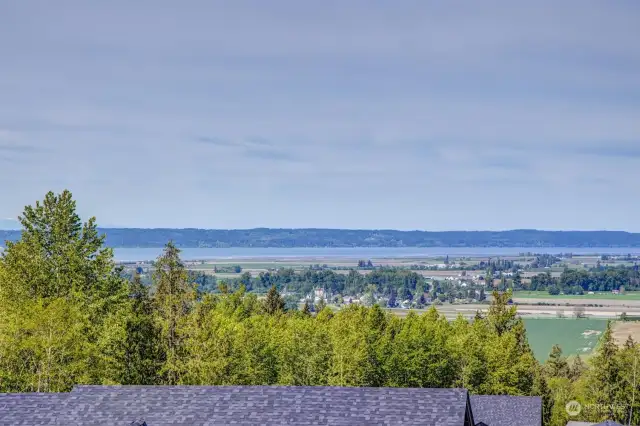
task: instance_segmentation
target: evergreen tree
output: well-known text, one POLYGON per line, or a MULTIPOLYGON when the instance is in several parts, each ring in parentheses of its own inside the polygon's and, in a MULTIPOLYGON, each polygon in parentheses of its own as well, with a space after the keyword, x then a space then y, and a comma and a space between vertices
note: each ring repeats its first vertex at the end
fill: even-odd
POLYGON ((11 291, 30 297, 50 298, 71 296, 83 298, 94 293, 105 295, 103 291, 113 270, 113 254, 111 249, 103 247, 104 237, 98 234, 95 217, 90 218, 84 225, 76 212, 76 204, 70 192, 66 190, 57 195, 50 191, 42 202, 37 201, 35 206, 26 206, 23 214, 19 219, 22 226, 21 239, 15 242, 7 241, 7 246, 2 255, 6 270, 14 282, 11 291))
POLYGON ((304 306, 301 312, 305 316, 310 316, 311 314, 312 308, 310 302, 307 300, 305 300, 304 306))
POLYGON ((316 304, 315 303, 314 310, 317 312, 321 312, 327 305, 324 299, 321 298, 316 304))
POLYGON ((510 291, 504 292, 493 291, 493 300, 490 306, 487 319, 499 336, 513 328, 517 321, 517 315, 516 313, 517 309, 515 305, 510 306, 508 302, 511 300, 512 293, 510 291))
POLYGON ((425 298, 424 293, 421 293, 419 298, 418 301, 419 305, 422 307, 424 307, 426 303, 426 299, 425 298))
POLYGON ((507 283, 506 276, 502 275, 498 289, 500 291, 506 291, 507 289, 507 283))
POLYGON ((484 301, 486 299, 486 295, 484 287, 483 289, 482 287, 479 291, 478 301, 484 301))
POLYGON ((575 381, 581 378, 587 369, 587 367, 583 361, 579 354, 577 354, 570 366, 569 374, 569 378, 573 381, 575 381))
POLYGON ((173 385, 178 383, 180 376, 180 365, 182 354, 183 326, 192 307, 195 299, 195 287, 187 281, 188 274, 180 257, 180 250, 170 241, 165 247, 163 254, 156 261, 153 277, 154 287, 153 301, 158 325, 161 331, 161 344, 164 360, 164 364, 161 370, 165 383, 173 385))
POLYGON ((114 268, 112 249, 103 247, 104 236, 98 235, 95 217, 83 223, 75 211, 76 205, 70 192, 65 190, 59 195, 49 192, 41 202, 25 207, 23 215, 19 218, 23 228, 20 240, 8 243, 0 258, 0 377, 4 376, 0 388, 7 384, 12 390, 34 391, 69 390, 74 383, 113 381, 121 365, 117 364, 117 354, 103 351, 105 347, 120 347, 123 337, 121 320, 126 313, 127 302, 127 285, 114 268))
POLYGON ((619 350, 613 336, 611 322, 609 321, 605 330, 600 340, 596 355, 591 360, 591 367, 589 371, 589 378, 587 384, 589 388, 589 395, 601 409, 595 415, 594 419, 614 419, 618 418, 615 407, 620 392, 622 380, 620 376, 621 367, 618 358, 619 350))
POLYGON ((387 305, 392 308, 396 306, 397 305, 396 296, 396 291, 392 289, 390 293, 389 299, 387 305))
POLYGON ((639 372, 640 368, 640 350, 631 337, 629 336, 623 347, 618 351, 618 364, 620 367, 619 380, 619 389, 616 395, 617 404, 628 408, 624 412, 617 413, 617 420, 624 424, 638 424, 640 421, 640 402, 638 396, 638 385, 640 382, 639 372))
POLYGON ((127 318, 126 327, 126 339, 124 343, 124 366, 121 383, 133 385, 150 385, 157 384, 161 365, 160 352, 160 331, 154 319, 153 302, 149 294, 149 290, 142 282, 139 274, 135 274, 132 282, 130 295, 131 301, 131 315, 127 318))
MULTIPOLYGON (((533 385, 530 395, 542 397, 542 424, 546 425, 550 424, 553 415, 554 403, 553 394, 548 385, 547 380, 541 370, 536 368, 533 385)), ((565 403, 561 405, 561 407, 565 414, 566 412, 565 403)), ((566 422, 563 415, 563 421, 559 426, 565 426, 566 422)))
POLYGON ((522 279, 519 271, 515 273, 513 280, 513 287, 515 290, 519 290, 522 289, 522 279))
POLYGON ((285 308, 285 302, 278 291, 275 285, 273 285, 268 292, 266 298, 264 302, 264 311, 269 315, 274 315, 278 313, 284 312, 285 308))
POLYGON ((366 355, 367 359, 364 365, 363 372, 363 385, 368 386, 380 387, 384 385, 386 377, 386 373, 384 370, 384 362, 389 353, 388 340, 385 339, 385 335, 388 319, 386 312, 378 305, 374 305, 366 314, 364 321, 367 332, 365 337, 366 355))
POLYGON ((550 377, 568 377, 570 372, 568 363, 565 357, 562 356, 562 350, 559 345, 555 344, 553 347, 548 359, 545 364, 545 366, 547 373, 550 377))

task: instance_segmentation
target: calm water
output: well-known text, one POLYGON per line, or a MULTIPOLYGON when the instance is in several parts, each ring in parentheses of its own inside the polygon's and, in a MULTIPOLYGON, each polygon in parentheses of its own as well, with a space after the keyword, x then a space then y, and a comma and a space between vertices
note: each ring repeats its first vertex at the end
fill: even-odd
MULTIPOLYGON (((559 247, 537 248, 482 248, 420 247, 374 247, 372 248, 188 248, 182 249, 181 257, 185 260, 231 259, 256 258, 346 258, 353 259, 417 257, 435 257, 448 255, 453 257, 466 256, 481 256, 514 255, 528 252, 554 254, 564 253, 583 254, 640 254, 640 248, 573 248, 559 247)), ((120 261, 130 261, 151 260, 156 258, 162 253, 162 248, 114 248, 116 259, 120 261)))

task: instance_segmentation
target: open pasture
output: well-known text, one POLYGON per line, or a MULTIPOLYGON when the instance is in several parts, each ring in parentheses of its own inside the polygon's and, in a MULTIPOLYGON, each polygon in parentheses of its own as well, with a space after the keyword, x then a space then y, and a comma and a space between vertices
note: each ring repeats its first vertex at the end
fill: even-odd
POLYGON ((554 344, 559 344, 562 349, 565 356, 572 356, 579 355, 584 357, 591 355, 597 345, 598 341, 606 327, 607 320, 603 319, 574 319, 546 318, 524 318, 528 340, 537 359, 542 362, 547 358, 554 344))
POLYGON ((635 342, 640 342, 640 321, 618 321, 613 324, 613 336, 616 341, 619 345, 623 345, 630 335, 635 342))
MULTIPOLYGON (((523 316, 529 342, 536 358, 543 363, 547 358, 554 344, 559 344, 565 356, 573 356, 578 355, 586 357, 592 354, 606 326, 607 320, 599 318, 576 319, 568 318, 543 318, 523 316)), ((480 308, 481 306, 471 305, 467 307, 459 306, 442 306, 438 307, 439 312, 445 315, 449 320, 453 320, 458 314, 462 314, 467 318, 472 318, 475 312, 474 308, 480 308)), ((404 317, 411 311, 404 309, 391 309, 392 314, 404 317)), ((640 322, 635 331, 640 339, 640 322)), ((412 310, 417 314, 425 313, 425 310, 412 310)))

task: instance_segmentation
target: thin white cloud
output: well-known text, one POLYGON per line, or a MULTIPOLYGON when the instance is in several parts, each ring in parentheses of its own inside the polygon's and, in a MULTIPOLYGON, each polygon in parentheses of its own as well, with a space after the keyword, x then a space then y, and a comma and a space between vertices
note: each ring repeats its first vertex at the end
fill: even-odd
POLYGON ((399 2, 336 1, 316 3, 275 0, 267 6, 258 1, 152 1, 99 3, 70 0, 53 3, 41 1, 0 5, 0 56, 6 59, 0 69, 0 180, 4 189, 0 215, 9 215, 53 189, 72 188, 86 214, 95 214, 102 222, 142 226, 245 227, 256 226, 310 226, 456 229, 491 228, 636 228, 640 204, 629 194, 640 176, 636 146, 640 128, 640 48, 637 43, 640 6, 632 2, 611 3, 571 0, 563 2, 399 2), (597 199, 588 209, 577 209, 585 199, 597 199), (601 191, 608 181, 620 182, 605 193, 601 191))

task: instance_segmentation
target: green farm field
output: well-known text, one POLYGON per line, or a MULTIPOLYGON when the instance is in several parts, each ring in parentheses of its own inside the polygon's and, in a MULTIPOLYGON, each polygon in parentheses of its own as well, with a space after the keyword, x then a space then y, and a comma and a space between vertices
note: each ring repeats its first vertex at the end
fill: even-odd
MULTIPOLYGON (((557 318, 523 318, 527 333, 528 340, 534 352, 536 358, 542 363, 546 360, 554 344, 559 344, 565 356, 574 356, 579 354, 583 357, 590 356, 607 324, 607 319, 601 318, 576 319, 570 318, 557 318)), ((473 314, 472 310, 465 312, 455 309, 455 307, 439 306, 438 311, 451 321, 461 312, 466 318, 470 318, 473 314)), ((395 315, 404 317, 411 311, 403 309, 388 309, 395 315)), ((420 316, 427 310, 411 310, 420 316)), ((468 305, 480 309, 484 308, 480 305, 468 305)))
POLYGON ((546 319, 524 318, 528 340, 532 348, 537 359, 541 362, 546 360, 554 344, 559 344, 562 349, 565 356, 574 356, 579 354, 582 357, 589 357, 597 345, 599 339, 606 327, 607 320, 603 319, 570 319, 552 318, 546 319))
POLYGON ((613 294, 609 292, 597 292, 594 294, 572 295, 551 295, 544 291, 516 291, 513 295, 514 299, 524 298, 531 299, 582 299, 605 300, 640 300, 640 291, 635 291, 627 292, 624 294, 613 294))

